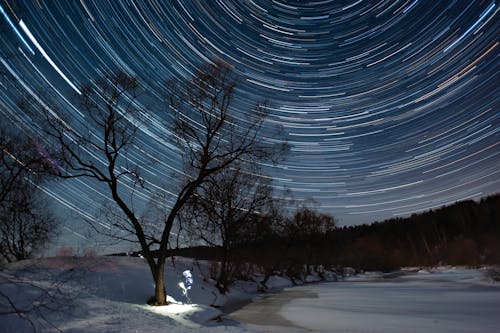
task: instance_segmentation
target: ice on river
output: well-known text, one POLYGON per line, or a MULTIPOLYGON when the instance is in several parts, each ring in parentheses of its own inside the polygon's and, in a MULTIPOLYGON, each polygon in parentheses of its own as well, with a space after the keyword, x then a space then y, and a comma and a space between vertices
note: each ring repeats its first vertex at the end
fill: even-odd
POLYGON ((421 271, 407 272, 397 277, 386 278, 382 275, 361 276, 343 282, 316 284, 292 288, 275 295, 260 298, 246 307, 234 313, 231 317, 242 322, 247 322, 249 327, 255 328, 267 326, 263 331, 282 331, 284 325, 293 331, 358 332, 500 332, 500 286, 490 283, 485 283, 484 276, 479 270, 453 269, 437 269, 433 271, 421 271))

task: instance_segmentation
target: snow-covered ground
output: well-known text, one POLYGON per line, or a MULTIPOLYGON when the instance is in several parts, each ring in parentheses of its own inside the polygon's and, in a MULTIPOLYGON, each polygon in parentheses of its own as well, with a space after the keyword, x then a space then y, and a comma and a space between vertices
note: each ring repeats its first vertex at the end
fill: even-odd
POLYGON ((355 276, 342 282, 308 285, 286 289, 275 297, 264 297, 231 315, 233 319, 250 323, 249 328, 259 329, 264 324, 270 325, 264 331, 282 331, 282 325, 289 325, 289 332, 315 331, 326 332, 462 332, 500 332, 500 285, 496 285, 486 279, 483 271, 478 270, 451 268, 441 268, 430 271, 407 272, 401 276, 374 274, 355 276))
MULTIPOLYGON (((452 268, 437 269, 432 271, 407 271, 396 276, 377 274, 363 274, 335 283, 309 284, 258 297, 254 302, 229 315, 223 315, 219 309, 209 305, 224 305, 228 308, 257 296, 257 284, 252 282, 238 282, 227 297, 220 297, 211 281, 206 280, 209 264, 205 262, 196 263, 190 259, 176 258, 175 265, 170 261, 166 272, 167 286, 171 304, 163 307, 154 307, 145 304, 146 299, 153 294, 153 285, 147 265, 140 258, 120 257, 100 257, 84 258, 58 257, 17 263, 0 273, 0 314, 11 308, 2 294, 9 297, 20 310, 29 309, 35 304, 35 309, 24 315, 0 315, 0 333, 33 332, 33 323, 39 332, 103 333, 108 332, 267 332, 271 331, 286 332, 296 331, 353 332, 500 332, 500 285, 488 280, 483 271, 452 268), (182 304, 183 297, 176 286, 181 279, 181 272, 186 269, 193 270, 195 283, 191 294, 192 304, 182 304)), ((286 279, 274 277, 269 281, 272 287, 286 287, 292 284, 286 279)))

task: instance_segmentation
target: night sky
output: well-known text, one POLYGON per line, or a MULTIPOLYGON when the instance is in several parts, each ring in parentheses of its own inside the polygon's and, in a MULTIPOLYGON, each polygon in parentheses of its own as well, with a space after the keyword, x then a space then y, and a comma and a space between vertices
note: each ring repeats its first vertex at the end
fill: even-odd
MULTIPOLYGON (((241 115, 259 100, 269 100, 270 114, 262 134, 262 140, 269 142, 285 139, 292 145, 288 159, 276 166, 266 166, 266 171, 275 178, 275 190, 290 189, 298 200, 313 198, 321 210, 337 217, 342 225, 360 224, 413 213, 468 199, 477 199, 500 191, 499 81, 499 7, 496 1, 457 0, 309 1, 229 0, 31 1, 0 0, 0 90, 0 117, 16 120, 21 126, 37 128, 16 106, 16 96, 20 92, 43 102, 41 91, 61 101, 60 113, 77 123, 85 124, 73 101, 81 85, 119 69, 139 78, 141 87, 151 97, 142 107, 151 119, 140 133, 141 150, 134 151, 134 158, 156 160, 143 173, 150 187, 142 193, 145 199, 151 189, 166 183, 174 183, 181 169, 180 151, 169 141, 168 120, 148 105, 159 105, 164 79, 188 77, 199 65, 220 57, 233 66, 239 78, 237 97, 233 104, 235 115, 241 115), (282 135, 276 136, 276 126, 282 127, 282 135)), ((92 212, 108 195, 93 182, 61 181, 47 189, 52 196, 79 216, 92 219, 92 212)), ((67 220, 65 228, 78 232, 77 223, 67 220)))

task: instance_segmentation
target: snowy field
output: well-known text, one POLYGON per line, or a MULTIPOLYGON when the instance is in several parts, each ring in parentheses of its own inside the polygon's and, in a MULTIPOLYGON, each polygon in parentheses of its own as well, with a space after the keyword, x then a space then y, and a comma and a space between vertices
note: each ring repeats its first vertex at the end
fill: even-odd
MULTIPOLYGON (((366 274, 351 277, 341 282, 311 284, 285 289, 281 292, 258 296, 256 283, 239 281, 227 297, 221 297, 207 278, 208 262, 196 263, 189 259, 179 258, 167 268, 166 275, 171 304, 163 307, 153 307, 145 304, 145 300, 153 294, 153 285, 147 265, 139 258, 117 257, 73 258, 69 256, 16 263, 0 274, 0 292, 16 305, 19 310, 30 310, 24 314, 0 315, 0 332, 48 332, 96 333, 131 332, 298 332, 307 331, 330 332, 500 332, 500 285, 489 280, 484 269, 472 270, 453 268, 442 268, 429 271, 407 271, 396 275, 366 274), (182 304, 183 297, 175 285, 181 280, 181 271, 192 268, 195 281, 191 296, 194 305, 182 304), (220 311, 253 298, 253 302, 227 316, 220 311), (210 305, 223 306, 216 309, 210 305)), ((273 277, 270 284, 275 288, 290 287, 291 283, 286 279, 273 277)), ((0 296, 0 314, 12 308, 5 297, 0 296)))

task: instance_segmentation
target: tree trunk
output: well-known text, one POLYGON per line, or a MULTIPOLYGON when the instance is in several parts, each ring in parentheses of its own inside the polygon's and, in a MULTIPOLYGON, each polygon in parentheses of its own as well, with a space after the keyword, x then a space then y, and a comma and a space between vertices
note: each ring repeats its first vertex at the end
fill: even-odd
POLYGON ((166 298, 167 295, 164 280, 164 278, 165 260, 160 258, 159 257, 155 270, 154 278, 155 288, 155 305, 166 305, 168 304, 166 298))
POLYGON ((229 270, 229 250, 226 244, 223 244, 223 253, 221 262, 220 269, 217 279, 216 286, 221 294, 225 294, 228 290, 229 278, 230 278, 228 268, 229 270))

